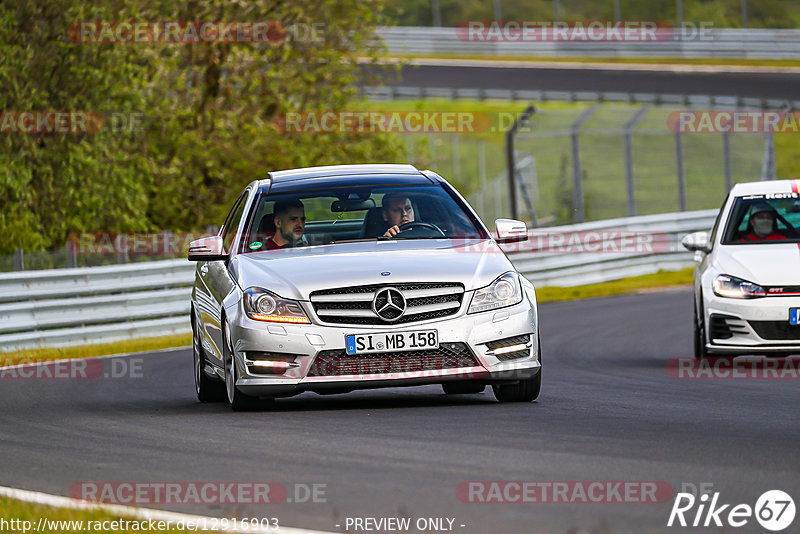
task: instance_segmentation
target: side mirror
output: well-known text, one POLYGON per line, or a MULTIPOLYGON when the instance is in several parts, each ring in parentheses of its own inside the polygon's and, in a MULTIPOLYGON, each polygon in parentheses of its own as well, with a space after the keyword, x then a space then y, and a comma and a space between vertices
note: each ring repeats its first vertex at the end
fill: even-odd
POLYGON ((497 243, 511 243, 524 241, 528 241, 528 236, 527 227, 525 223, 521 221, 508 219, 497 219, 495 222, 497 233, 497 243))
POLYGON ((683 247, 690 251, 698 252, 698 251, 707 253, 711 252, 711 246, 708 240, 708 233, 704 231, 699 231, 687 235, 682 238, 681 243, 683 247))
POLYGON ((228 255, 224 253, 223 246, 223 241, 221 236, 211 236, 190 242, 188 253, 188 261, 209 261, 224 260, 228 258, 228 255))

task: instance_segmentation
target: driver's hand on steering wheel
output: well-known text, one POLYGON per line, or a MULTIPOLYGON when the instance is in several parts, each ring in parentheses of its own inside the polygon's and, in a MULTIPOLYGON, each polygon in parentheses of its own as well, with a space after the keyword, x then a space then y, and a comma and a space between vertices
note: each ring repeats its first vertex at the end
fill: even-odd
POLYGON ((400 233, 401 232, 398 225, 391 226, 384 234, 383 233, 384 237, 393 237, 400 233))

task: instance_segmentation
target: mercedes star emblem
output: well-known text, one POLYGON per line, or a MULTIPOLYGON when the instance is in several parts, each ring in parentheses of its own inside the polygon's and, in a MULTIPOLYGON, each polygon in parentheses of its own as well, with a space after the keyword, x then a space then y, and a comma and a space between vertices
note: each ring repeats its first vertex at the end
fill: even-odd
POLYGON ((406 308, 406 302, 402 293, 397 289, 393 287, 386 287, 377 291, 373 301, 372 308, 375 314, 386 321, 392 322, 401 318, 405 312, 406 308))

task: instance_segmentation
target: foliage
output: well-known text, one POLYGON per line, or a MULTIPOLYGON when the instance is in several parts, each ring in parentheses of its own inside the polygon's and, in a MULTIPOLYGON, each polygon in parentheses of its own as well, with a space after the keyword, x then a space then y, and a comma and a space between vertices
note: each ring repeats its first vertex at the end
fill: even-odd
POLYGON ((89 110, 106 118, 96 134, 5 134, 0 139, 0 231, 10 238, 0 243, 0 256, 20 247, 31 249, 59 246, 72 232, 93 231, 125 232, 198 229, 219 224, 243 186, 273 170, 310 165, 397 160, 398 149, 387 136, 359 134, 285 134, 275 124, 286 111, 339 110, 357 98, 358 81, 365 78, 357 58, 375 59, 380 50, 371 43, 383 0, 299 0, 289 3, 276 0, 259 0, 243 3, 206 0, 178 3, 143 0, 114 0, 93 4, 84 0, 16 1, 0 3, 0 110, 89 110), (285 36, 266 43, 91 43, 70 41, 68 28, 79 21, 272 21, 286 30, 285 36), (113 116, 143 116, 143 128, 113 128, 113 116))

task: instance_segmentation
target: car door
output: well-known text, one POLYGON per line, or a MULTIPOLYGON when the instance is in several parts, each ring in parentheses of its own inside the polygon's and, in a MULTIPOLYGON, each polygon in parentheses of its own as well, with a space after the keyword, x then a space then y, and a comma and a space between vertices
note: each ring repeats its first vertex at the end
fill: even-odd
MULTIPOLYGON (((196 277, 196 304, 200 313, 203 330, 209 361, 221 367, 222 363, 222 318, 223 302, 225 298, 235 287, 235 282, 230 275, 226 261, 210 261, 206 262, 198 262, 196 277)), ((228 215, 219 234, 223 239, 223 250, 230 255, 236 242, 236 237, 247 202, 249 190, 245 190, 236 200, 228 215)))

